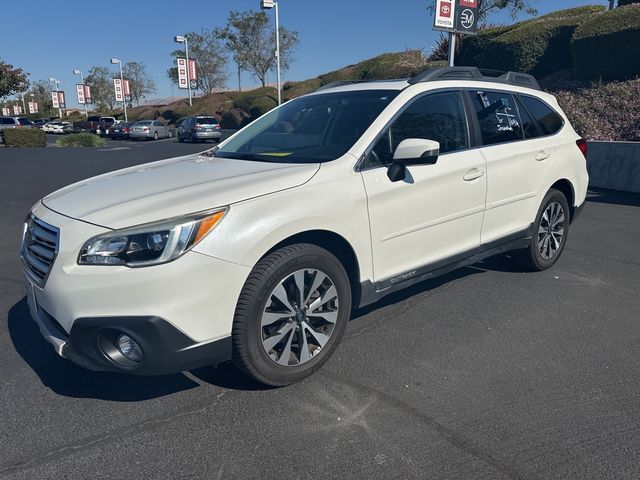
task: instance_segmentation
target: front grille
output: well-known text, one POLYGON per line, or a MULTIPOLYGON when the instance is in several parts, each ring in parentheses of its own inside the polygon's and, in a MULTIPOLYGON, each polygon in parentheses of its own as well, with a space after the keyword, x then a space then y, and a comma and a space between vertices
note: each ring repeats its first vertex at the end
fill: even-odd
POLYGON ((25 228, 21 250, 21 255, 25 271, 35 284, 42 288, 45 284, 50 271, 58 252, 59 234, 58 229, 30 215, 25 222, 25 228))

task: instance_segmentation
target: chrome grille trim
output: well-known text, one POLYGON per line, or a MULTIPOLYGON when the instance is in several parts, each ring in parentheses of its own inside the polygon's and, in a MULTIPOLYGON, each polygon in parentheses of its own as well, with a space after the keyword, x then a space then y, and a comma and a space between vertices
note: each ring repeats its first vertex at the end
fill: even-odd
POLYGON ((31 213, 25 221, 23 236, 20 251, 20 255, 22 259, 24 270, 27 275, 38 287, 43 288, 46 282, 58 252, 59 242, 59 229, 40 220, 31 213))

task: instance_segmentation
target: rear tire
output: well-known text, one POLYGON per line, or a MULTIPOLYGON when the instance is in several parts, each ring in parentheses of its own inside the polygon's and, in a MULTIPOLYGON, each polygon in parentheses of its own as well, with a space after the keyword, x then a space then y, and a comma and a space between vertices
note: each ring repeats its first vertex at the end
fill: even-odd
POLYGON ((177 139, 179 143, 183 143, 184 141, 183 137, 178 133, 177 135, 177 139))
POLYGON ((543 271, 554 265, 563 253, 569 233, 570 212, 567 200, 563 193, 555 189, 551 189, 544 198, 533 225, 533 236, 527 249, 516 252, 515 257, 520 264, 529 270, 536 271, 543 271))
POLYGON ((348 276, 339 260, 323 248, 310 244, 295 244, 272 252, 258 262, 247 279, 239 298, 234 318, 232 334, 234 364, 246 374, 261 383, 272 386, 282 386, 297 382, 311 375, 323 365, 335 350, 345 330, 351 311, 351 291, 348 276))

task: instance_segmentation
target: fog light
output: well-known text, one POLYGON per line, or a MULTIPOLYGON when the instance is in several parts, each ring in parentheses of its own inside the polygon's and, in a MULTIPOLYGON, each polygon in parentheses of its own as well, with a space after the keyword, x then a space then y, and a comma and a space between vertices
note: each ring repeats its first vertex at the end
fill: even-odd
POLYGON ((143 354, 142 350, 140 346, 134 339, 129 336, 125 334, 121 334, 117 336, 116 345, 118 349, 123 356, 127 359, 133 362, 137 363, 141 362, 143 358, 143 354))

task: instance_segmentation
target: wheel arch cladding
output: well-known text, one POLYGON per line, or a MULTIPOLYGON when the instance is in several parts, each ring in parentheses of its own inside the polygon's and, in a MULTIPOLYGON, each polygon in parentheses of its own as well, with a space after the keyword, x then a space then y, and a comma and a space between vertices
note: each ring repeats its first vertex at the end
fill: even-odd
POLYGON ((575 205, 575 197, 574 188, 572 184, 568 179, 562 179, 555 182, 550 188, 558 190, 563 193, 566 199, 569 206, 571 221, 574 217, 575 205))
POLYGON ((289 245, 300 243, 304 243, 313 244, 325 249, 335 256, 343 266, 348 276, 352 294, 352 304, 354 307, 359 304, 360 296, 360 268, 357 256, 351 244, 343 237, 337 233, 326 230, 312 230, 295 234, 281 241, 264 254, 263 257, 268 255, 272 252, 289 245))

